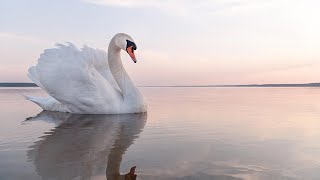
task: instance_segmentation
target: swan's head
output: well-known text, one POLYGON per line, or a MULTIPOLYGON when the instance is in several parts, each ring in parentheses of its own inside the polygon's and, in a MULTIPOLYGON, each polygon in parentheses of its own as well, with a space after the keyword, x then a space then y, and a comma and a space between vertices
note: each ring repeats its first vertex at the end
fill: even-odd
POLYGON ((115 43, 118 47, 127 52, 135 64, 137 61, 134 52, 137 48, 137 47, 133 39, 128 35, 123 33, 119 33, 115 35, 114 40, 115 38, 115 43))

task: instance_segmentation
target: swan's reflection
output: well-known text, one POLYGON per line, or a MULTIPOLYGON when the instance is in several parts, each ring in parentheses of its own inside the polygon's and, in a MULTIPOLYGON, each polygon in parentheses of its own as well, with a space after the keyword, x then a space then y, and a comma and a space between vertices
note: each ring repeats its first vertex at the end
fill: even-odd
POLYGON ((56 128, 49 132, 38 141, 31 146, 27 154, 29 160, 33 161, 37 172, 43 179, 88 179, 97 178, 106 175, 108 180, 117 179, 135 179, 133 167, 127 175, 120 175, 119 170, 123 155, 128 148, 134 141, 142 130, 145 124, 147 117, 146 113, 136 114, 110 115, 74 115, 62 113, 47 112, 43 111, 41 114, 27 120, 44 120, 53 122, 58 124, 56 128))

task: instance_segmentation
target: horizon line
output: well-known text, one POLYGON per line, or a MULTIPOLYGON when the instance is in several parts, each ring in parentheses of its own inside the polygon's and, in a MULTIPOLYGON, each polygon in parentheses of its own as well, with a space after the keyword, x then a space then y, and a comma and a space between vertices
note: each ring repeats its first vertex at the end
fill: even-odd
MULTIPOLYGON (((217 85, 210 84, 204 85, 138 85, 138 87, 320 87, 320 82, 318 83, 286 83, 282 84, 280 83, 274 84, 270 83, 268 84, 245 84, 217 85)), ((38 87, 35 83, 29 82, 0 82, 0 87, 38 87)))

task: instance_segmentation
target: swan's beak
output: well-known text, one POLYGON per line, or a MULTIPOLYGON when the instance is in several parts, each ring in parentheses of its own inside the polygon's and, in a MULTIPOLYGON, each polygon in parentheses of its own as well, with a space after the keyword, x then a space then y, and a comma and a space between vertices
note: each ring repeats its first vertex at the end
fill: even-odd
POLYGON ((126 50, 129 55, 135 64, 137 61, 134 53, 133 46, 131 46, 126 49, 126 50))

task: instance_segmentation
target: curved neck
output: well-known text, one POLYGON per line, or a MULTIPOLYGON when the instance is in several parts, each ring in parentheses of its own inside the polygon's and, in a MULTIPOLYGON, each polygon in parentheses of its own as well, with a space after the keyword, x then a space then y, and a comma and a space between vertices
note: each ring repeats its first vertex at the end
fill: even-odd
POLYGON ((110 41, 108 49, 108 61, 111 72, 114 78, 122 92, 124 98, 129 97, 127 96, 133 95, 134 98, 138 92, 139 95, 138 91, 131 79, 127 73, 124 68, 121 60, 120 53, 121 49, 115 45, 115 38, 114 38, 110 41))

